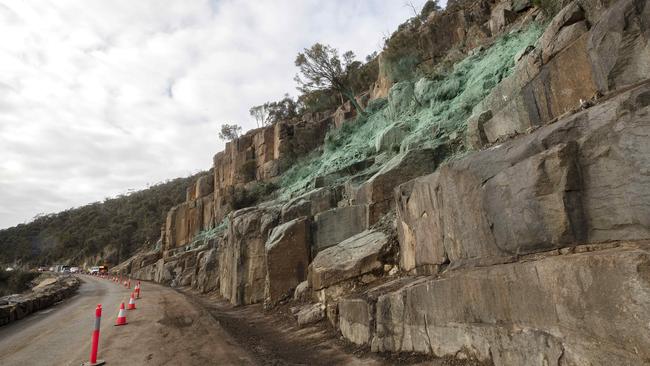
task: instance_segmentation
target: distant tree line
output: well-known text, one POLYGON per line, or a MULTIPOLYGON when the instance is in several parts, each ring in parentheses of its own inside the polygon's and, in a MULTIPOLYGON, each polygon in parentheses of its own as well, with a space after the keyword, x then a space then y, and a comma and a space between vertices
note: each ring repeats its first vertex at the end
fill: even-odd
POLYGON ((190 177, 180 178, 158 184, 144 190, 71 209, 58 213, 38 216, 31 222, 0 231, 0 263, 16 263, 38 265, 48 265, 67 260, 72 264, 80 264, 84 260, 93 258, 98 255, 111 264, 116 264, 131 256, 138 249, 147 243, 152 245, 158 240, 167 212, 174 206, 184 202, 188 185, 201 173, 190 177))

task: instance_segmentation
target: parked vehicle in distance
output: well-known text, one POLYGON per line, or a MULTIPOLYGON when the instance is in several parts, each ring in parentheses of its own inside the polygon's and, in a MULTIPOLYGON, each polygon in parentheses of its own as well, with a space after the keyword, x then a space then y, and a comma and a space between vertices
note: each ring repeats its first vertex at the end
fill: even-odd
POLYGON ((71 267, 70 269, 70 273, 78 273, 80 272, 80 268, 78 267, 71 267))
POLYGON ((100 265, 102 266, 95 266, 91 267, 88 273, 92 275, 105 274, 109 273, 108 272, 108 266, 100 265))
POLYGON ((61 271, 61 273, 67 274, 71 273, 70 266, 62 266, 61 271))

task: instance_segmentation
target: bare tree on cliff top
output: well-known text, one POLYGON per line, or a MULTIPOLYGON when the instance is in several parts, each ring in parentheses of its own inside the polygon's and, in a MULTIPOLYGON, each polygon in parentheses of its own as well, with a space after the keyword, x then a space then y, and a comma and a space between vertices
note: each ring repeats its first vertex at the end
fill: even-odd
POLYGON ((257 126, 258 128, 270 124, 270 121, 268 107, 268 103, 260 105, 251 107, 249 110, 250 115, 256 120, 257 126))
POLYGON ((238 138, 240 133, 241 133, 242 128, 236 124, 223 124, 218 135, 221 140, 230 141, 231 141, 238 138))
POLYGON ((314 91, 330 89, 339 92, 349 100, 355 108, 359 114, 366 114, 357 102, 355 98, 355 93, 351 86, 351 78, 347 68, 354 63, 355 54, 351 51, 346 52, 340 57, 337 50, 327 45, 316 43, 310 48, 299 53, 295 61, 296 66, 299 67, 301 75, 296 75, 295 80, 299 85, 297 89, 304 93, 309 93, 314 91))

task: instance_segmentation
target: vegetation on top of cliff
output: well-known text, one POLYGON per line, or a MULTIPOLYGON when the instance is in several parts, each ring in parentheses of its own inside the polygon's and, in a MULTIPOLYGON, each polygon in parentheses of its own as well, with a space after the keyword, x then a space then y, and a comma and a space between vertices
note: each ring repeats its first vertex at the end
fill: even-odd
POLYGON ((288 197, 309 188, 316 177, 332 173, 355 163, 375 156, 380 163, 386 160, 399 151, 386 151, 378 155, 375 149, 376 140, 386 131, 400 124, 410 131, 402 142, 399 152, 422 147, 433 147, 445 144, 454 145, 452 151, 464 150, 462 140, 466 127, 466 122, 473 108, 504 78, 513 71, 515 55, 536 41, 543 32, 543 26, 533 23, 527 29, 502 36, 490 47, 484 50, 475 50, 472 54, 456 64, 450 72, 422 78, 415 83, 409 80, 399 82, 391 88, 388 98, 372 101, 366 109, 367 115, 344 124, 342 128, 330 131, 321 152, 314 153, 302 159, 282 176, 281 197, 288 197))
POLYGON ((190 177, 179 178, 155 185, 147 189, 118 197, 53 214, 37 217, 32 222, 0 231, 0 263, 45 264, 52 264, 63 262, 80 265, 82 261, 87 260, 101 264, 115 264, 129 257, 144 244, 154 244, 160 236, 160 231, 168 211, 185 200, 187 186, 205 171, 190 177))
POLYGON ((342 94, 352 104, 359 114, 364 114, 364 110, 356 100, 356 95, 360 90, 353 90, 353 82, 352 78, 356 75, 355 68, 359 67, 355 59, 355 54, 351 51, 347 51, 340 56, 336 49, 327 45, 317 43, 297 55, 295 62, 300 71, 300 75, 296 75, 295 80, 298 84, 298 90, 304 93, 310 93, 316 91, 329 90, 342 94))
POLYGON ((403 23, 397 29, 391 36, 386 38, 382 54, 383 59, 382 66, 382 72, 389 76, 390 81, 396 82, 413 78, 417 71, 419 65, 426 57, 425 53, 420 44, 421 38, 419 34, 420 28, 427 20, 432 13, 442 10, 437 1, 429 0, 423 6, 419 13, 412 4, 408 3, 413 9, 414 16, 403 23))
POLYGON ((296 101, 287 94, 285 94, 283 98, 277 101, 265 103, 260 105, 251 107, 248 113, 256 120, 258 128, 259 127, 267 126, 280 121, 284 121, 299 117, 299 111, 301 107, 300 102, 296 101))
POLYGON ((228 124, 226 123, 221 125, 218 135, 221 140, 227 141, 231 141, 238 138, 241 133, 242 129, 242 127, 236 124, 228 124))

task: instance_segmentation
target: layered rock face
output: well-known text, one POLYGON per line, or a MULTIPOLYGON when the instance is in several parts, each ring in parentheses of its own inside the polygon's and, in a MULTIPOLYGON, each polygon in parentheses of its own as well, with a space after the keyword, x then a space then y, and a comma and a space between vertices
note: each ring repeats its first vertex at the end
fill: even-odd
POLYGON ((650 179, 645 172, 650 168, 650 150, 647 112, 650 87, 645 84, 603 103, 554 123, 527 135, 444 166, 432 175, 422 177, 400 187, 398 217, 401 248, 401 266, 408 271, 423 266, 435 266, 526 254, 590 242, 617 240, 643 239, 650 236, 649 206, 647 189, 650 179), (638 198, 637 202, 630 202, 631 197, 638 198))
MULTIPOLYGON (((393 122, 371 140, 371 155, 317 177, 308 188, 291 197, 239 207, 238 193, 260 183, 276 182, 297 157, 321 145, 328 129, 340 126, 355 115, 348 104, 330 116, 306 116, 303 121, 283 122, 247 133, 214 157, 213 174, 201 178, 188 189, 187 202, 169 211, 161 250, 142 254, 130 261, 127 270, 136 276, 175 286, 190 286, 201 292, 216 292, 235 306, 264 302, 267 308, 295 302, 297 321, 302 325, 326 319, 346 340, 378 352, 415 352, 441 357, 473 358, 498 365, 641 365, 650 361, 650 36, 650 3, 639 0, 584 0, 553 3, 562 9, 551 19, 545 19, 546 29, 537 43, 515 56, 514 71, 491 89, 479 104, 464 106, 468 118, 466 135, 411 148, 400 143, 415 130, 407 110, 390 97, 415 88, 406 82, 394 86, 384 72, 392 66, 387 58, 373 91, 358 98, 364 106, 367 100, 389 95, 384 112, 393 122), (464 140, 474 151, 462 150, 464 140)), ((531 1, 462 1, 450 2, 448 11, 432 13, 416 32, 420 50, 432 64, 441 59, 453 60, 477 44, 491 44, 493 36, 513 32, 542 13, 531 1)))
POLYGON ((353 340, 361 337, 377 351, 412 351, 442 355, 468 353, 481 359, 493 361, 497 365, 578 365, 587 364, 610 365, 640 365, 648 359, 648 305, 649 288, 647 278, 649 254, 647 241, 636 245, 617 244, 615 248, 600 247, 591 252, 549 256, 541 259, 454 271, 443 277, 410 284, 397 291, 382 295, 373 303, 361 303, 370 309, 374 322, 366 321, 368 315, 352 317, 348 322, 356 324, 360 331, 350 333, 353 340))
POLYGON ((265 299, 272 304, 276 303, 291 296, 291 291, 307 278, 307 267, 310 261, 310 247, 311 237, 310 220, 305 216, 288 222, 274 228, 265 245, 267 271, 265 285, 265 299))
POLYGON ((163 239, 165 256, 173 256, 176 251, 180 248, 190 245, 193 237, 202 231, 212 229, 215 225, 215 216, 213 204, 213 194, 214 186, 212 177, 209 175, 201 177, 187 189, 187 197, 186 202, 174 207, 168 212, 165 225, 163 239))
POLYGON ((236 190, 244 188, 252 182, 267 181, 277 177, 288 168, 294 160, 321 145, 327 131, 334 121, 329 117, 320 120, 281 122, 259 129, 251 131, 239 138, 226 144, 225 150, 214 156, 214 211, 215 219, 218 223, 231 211, 237 208, 233 200, 236 190))
POLYGON ((219 264, 219 270, 220 294, 235 305, 243 305, 256 303, 264 300, 267 273, 266 258, 266 242, 270 232, 279 223, 279 210, 275 208, 268 209, 246 208, 232 213, 229 217, 229 226, 227 234, 227 241, 221 249, 219 264))
POLYGON ((236 193, 249 188, 252 183, 272 181, 288 168, 292 161, 321 145, 328 129, 333 122, 332 117, 317 119, 310 118, 304 121, 287 121, 251 131, 236 140, 227 143, 224 151, 215 155, 213 168, 208 175, 200 177, 192 186, 188 187, 186 202, 175 207, 168 213, 164 231, 164 250, 166 256, 171 256, 191 245, 194 237, 201 232, 212 229, 227 216, 227 214, 237 208, 236 193))
POLYGON ((339 323, 342 334, 353 343, 369 345, 378 352, 417 352, 438 355, 462 355, 490 361, 497 365, 635 365, 648 363, 650 287, 647 277, 650 230, 650 181, 647 173, 650 169, 650 84, 647 70, 647 6, 645 1, 618 1, 606 10, 585 9, 578 3, 570 3, 551 22, 537 47, 521 58, 513 75, 502 82, 478 107, 470 121, 469 138, 477 148, 503 142, 444 165, 435 172, 399 186, 396 193, 401 268, 409 273, 429 276, 404 279, 339 301, 339 323), (599 45, 608 44, 609 56, 605 58, 599 45))
MULTIPOLYGON (((617 2, 594 18, 587 18, 588 13, 576 2, 572 2, 553 19, 540 39, 538 47, 522 57, 514 73, 494 89, 490 95, 474 108, 474 115, 468 123, 470 144, 477 148, 490 144, 544 125, 563 115, 589 103, 592 99, 635 84, 647 78, 650 71, 647 60, 650 55, 650 36, 647 31, 650 21, 649 11, 645 1, 626 0, 617 2)), ((590 7, 592 13, 597 11, 590 7)))

